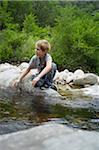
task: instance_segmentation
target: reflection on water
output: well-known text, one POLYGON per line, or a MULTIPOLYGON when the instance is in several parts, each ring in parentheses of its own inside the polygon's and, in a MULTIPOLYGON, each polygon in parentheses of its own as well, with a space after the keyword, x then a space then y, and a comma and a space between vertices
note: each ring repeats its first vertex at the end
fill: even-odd
POLYGON ((23 95, 16 95, 12 96, 9 100, 8 98, 4 99, 0 99, 0 134, 3 134, 16 131, 25 129, 42 124, 45 122, 59 123, 62 124, 70 126, 74 128, 78 128, 88 130, 92 130, 99 131, 99 111, 92 110, 92 108, 88 109, 83 109, 77 108, 79 109, 65 107, 58 105, 47 105, 49 104, 45 101, 44 96, 36 96, 25 94, 23 95))

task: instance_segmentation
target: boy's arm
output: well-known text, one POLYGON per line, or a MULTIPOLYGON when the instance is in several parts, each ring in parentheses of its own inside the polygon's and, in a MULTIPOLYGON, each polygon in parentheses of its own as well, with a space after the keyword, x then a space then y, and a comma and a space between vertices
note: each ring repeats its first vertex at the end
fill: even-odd
POLYGON ((30 71, 34 66, 35 56, 33 56, 30 61, 29 64, 28 68, 20 75, 18 79, 20 83, 21 80, 22 82, 22 80, 30 71))
POLYGON ((37 82, 38 81, 39 81, 41 77, 42 77, 50 71, 52 67, 52 61, 47 61, 46 66, 40 73, 36 78, 34 78, 32 82, 32 83, 34 87, 37 82))
POLYGON ((30 67, 28 67, 19 77, 18 79, 20 83, 20 80, 21 82, 23 78, 29 73, 30 69, 30 67))
POLYGON ((30 67, 28 67, 19 77, 19 78, 12 83, 12 86, 16 86, 20 83, 18 82, 21 82, 23 78, 27 75, 30 70, 30 67))
POLYGON ((37 77, 40 79, 42 77, 50 71, 52 67, 52 61, 47 61, 46 64, 46 66, 40 73, 37 77))

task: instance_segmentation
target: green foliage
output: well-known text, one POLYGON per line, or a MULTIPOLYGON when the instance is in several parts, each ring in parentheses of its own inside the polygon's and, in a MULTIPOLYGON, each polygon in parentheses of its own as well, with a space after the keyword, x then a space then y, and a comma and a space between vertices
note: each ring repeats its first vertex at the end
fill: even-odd
POLYGON ((12 19, 11 14, 12 13, 8 12, 7 13, 8 3, 7 1, 2 1, 2 3, 0 3, 0 28, 1 30, 7 27, 6 26, 6 25, 11 22, 13 18, 12 19))
POLYGON ((8 12, 12 13, 11 14, 11 16, 14 20, 13 24, 14 23, 15 23, 19 24, 20 28, 21 30, 23 26, 23 22, 25 18, 25 16, 30 15, 28 14, 32 13, 32 1, 25 1, 19 0, 21 1, 18 0, 16 1, 8 1, 8 12))
POLYGON ((5 61, 9 60, 13 61, 24 60, 29 60, 35 52, 35 42, 40 39, 47 39, 51 43, 52 49, 52 53, 54 60, 58 65, 68 69, 73 70, 79 68, 90 71, 99 73, 99 10, 98 12, 99 6, 99 2, 87 2, 81 1, 79 2, 75 1, 71 2, 63 1, 49 1, 51 0, 45 1, 13 1, 5 0, 0 2, 0 43, 0 61, 5 61))
POLYGON ((37 16, 38 20, 38 25, 43 27, 50 26, 54 26, 56 17, 59 15, 59 10, 60 6, 59 5, 59 1, 52 1, 48 0, 46 1, 42 1, 38 0, 40 1, 33 1, 32 5, 33 3, 33 13, 37 16))
POLYGON ((33 37, 38 36, 40 38, 44 38, 48 33, 48 28, 47 27, 45 28, 39 27, 36 22, 36 17, 32 14, 28 15, 27 15, 25 19, 23 24, 23 28, 22 31, 29 35, 32 35, 33 37))
POLYGON ((21 34, 17 31, 9 29, 6 29, 5 31, 4 29, 0 35, 1 40, 2 38, 0 48, 0 59, 3 60, 10 60, 8 59, 12 60, 16 59, 17 61, 17 57, 18 57, 16 52, 18 51, 16 50, 19 50, 21 45, 24 38, 22 34, 21 34))
MULTIPOLYGON (((38 38, 38 37, 33 38, 33 36, 29 35, 29 37, 25 39, 24 43, 21 45, 21 52, 22 50, 21 56, 21 60, 23 57, 23 60, 29 60, 29 58, 33 57, 31 56, 35 54, 35 43, 38 38)), ((19 53, 20 55, 20 52, 19 53)))
POLYGON ((83 12, 76 7, 67 7, 61 10, 61 17, 58 17, 57 19, 57 23, 53 31, 53 40, 54 48, 52 48, 57 50, 52 52, 54 58, 59 65, 66 67, 70 69, 81 68, 85 70, 89 69, 87 70, 95 71, 96 63, 95 65, 96 57, 94 54, 95 54, 97 50, 99 42, 98 31, 97 27, 97 23, 94 22, 94 17, 93 17, 88 14, 83 12))
POLYGON ((30 34, 34 34, 33 35, 37 32, 39 28, 36 23, 36 19, 34 15, 31 14, 27 16, 26 17, 23 24, 23 31, 30 34))
POLYGON ((23 27, 22 31, 19 31, 19 26, 20 25, 11 23, 7 24, 7 25, 6 29, 2 30, 2 32, 0 34, 1 43, 0 48, 0 60, 5 60, 5 61, 10 59, 10 61, 26 60, 30 60, 28 59, 35 53, 34 49, 35 51, 34 45, 35 47, 35 42, 40 39, 44 39, 44 38, 48 39, 49 37, 50 27, 43 28, 38 26, 36 23, 36 21, 35 17, 31 14, 27 16, 26 17, 24 21, 23 26, 23 27))

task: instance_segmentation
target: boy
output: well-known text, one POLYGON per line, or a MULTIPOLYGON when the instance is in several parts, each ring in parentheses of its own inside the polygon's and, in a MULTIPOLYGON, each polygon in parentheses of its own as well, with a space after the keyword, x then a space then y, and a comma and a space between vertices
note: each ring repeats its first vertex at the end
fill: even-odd
POLYGON ((55 74, 57 69, 56 65, 52 62, 52 58, 50 54, 48 52, 50 49, 50 45, 48 41, 46 40, 40 40, 36 42, 35 47, 35 54, 31 59, 29 63, 29 67, 25 70, 26 71, 22 73, 19 78, 15 81, 14 85, 16 85, 20 82, 21 82, 24 77, 29 73, 31 69, 36 69, 38 70, 38 74, 36 76, 32 75, 31 81, 32 79, 32 85, 35 87, 50 87, 54 88, 52 86, 53 78, 55 74))

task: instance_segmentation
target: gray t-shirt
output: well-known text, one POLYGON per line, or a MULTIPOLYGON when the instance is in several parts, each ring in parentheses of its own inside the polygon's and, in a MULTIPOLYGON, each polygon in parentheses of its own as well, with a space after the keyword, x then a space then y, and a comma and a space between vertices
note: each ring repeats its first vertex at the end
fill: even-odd
POLYGON ((29 66, 31 69, 35 69, 36 68, 40 71, 45 68, 43 67, 46 67, 46 63, 49 61, 53 62, 52 61, 52 58, 50 54, 47 53, 44 57, 40 58, 38 56, 34 55, 31 59, 29 63, 29 66))

